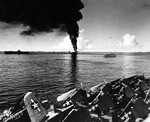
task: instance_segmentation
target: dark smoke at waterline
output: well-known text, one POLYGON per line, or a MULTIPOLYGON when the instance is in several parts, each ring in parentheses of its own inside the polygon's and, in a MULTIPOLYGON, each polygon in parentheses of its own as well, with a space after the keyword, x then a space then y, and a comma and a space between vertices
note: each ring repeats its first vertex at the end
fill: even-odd
POLYGON ((65 32, 69 34, 72 44, 76 52, 77 46, 77 39, 79 32, 79 27, 77 23, 82 17, 80 10, 84 7, 82 2, 79 0, 0 0, 0 21, 15 25, 20 24, 24 24, 22 25, 28 28, 28 29, 20 33, 23 35, 34 35, 35 33, 44 32, 51 32, 55 29, 58 29, 58 31, 65 32))

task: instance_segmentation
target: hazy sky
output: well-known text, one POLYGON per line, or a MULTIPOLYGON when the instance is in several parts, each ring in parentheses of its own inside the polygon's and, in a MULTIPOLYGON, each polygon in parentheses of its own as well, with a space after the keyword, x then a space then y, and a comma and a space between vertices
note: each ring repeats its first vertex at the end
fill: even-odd
MULTIPOLYGON (((150 0, 82 0, 84 4, 84 8, 81 11, 84 18, 78 22, 80 29, 80 34, 78 38, 78 50, 81 51, 110 51, 108 52, 115 51, 150 51, 150 40, 149 42, 150 36, 150 0)), ((21 31, 26 29, 22 24, 14 26, 1 22, 0 23, 0 51, 9 50, 16 50, 21 49, 19 50, 44 51, 68 51, 73 50, 71 44, 70 40, 68 35, 62 35, 56 31, 53 33, 39 33, 34 36, 26 36, 20 35, 21 31)))

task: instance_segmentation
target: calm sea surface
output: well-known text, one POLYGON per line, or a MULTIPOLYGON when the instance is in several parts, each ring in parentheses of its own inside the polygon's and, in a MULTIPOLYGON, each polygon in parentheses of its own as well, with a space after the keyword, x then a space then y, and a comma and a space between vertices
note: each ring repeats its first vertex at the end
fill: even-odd
POLYGON ((58 95, 72 89, 72 88, 79 87, 81 82, 86 89, 87 89, 101 82, 106 81, 110 82, 118 78, 124 77, 128 77, 137 74, 143 74, 147 77, 150 77, 150 53, 130 54, 117 54, 117 58, 104 58, 102 53, 91 53, 89 54, 76 54, 78 55, 70 54, 40 54, 18 55, 12 55, 0 54, 0 111, 13 105, 19 98, 19 96, 28 91, 33 91, 41 100, 48 99, 54 102, 58 95))

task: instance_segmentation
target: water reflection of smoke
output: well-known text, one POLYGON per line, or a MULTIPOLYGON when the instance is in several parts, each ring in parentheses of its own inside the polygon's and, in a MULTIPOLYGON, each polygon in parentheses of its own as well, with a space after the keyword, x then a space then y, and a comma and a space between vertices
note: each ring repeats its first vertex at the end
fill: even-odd
POLYGON ((71 67, 70 72, 70 78, 72 82, 77 82, 78 80, 78 64, 77 57, 77 53, 73 52, 75 53, 71 53, 71 57, 70 64, 71 67))

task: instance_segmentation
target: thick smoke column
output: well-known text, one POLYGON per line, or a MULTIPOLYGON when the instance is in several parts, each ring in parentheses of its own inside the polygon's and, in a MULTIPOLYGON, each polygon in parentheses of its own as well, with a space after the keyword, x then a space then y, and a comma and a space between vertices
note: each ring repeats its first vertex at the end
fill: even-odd
POLYGON ((76 52, 77 48, 77 40, 79 29, 79 27, 77 23, 81 18, 82 20, 82 15, 80 11, 83 7, 82 1, 78 0, 0 0, 0 21, 1 21, 14 25, 18 24, 22 24, 26 27, 29 28, 21 33, 23 35, 34 35, 35 33, 44 32, 51 32, 54 30, 52 29, 57 29, 62 32, 66 32, 69 34, 73 47, 76 52))

